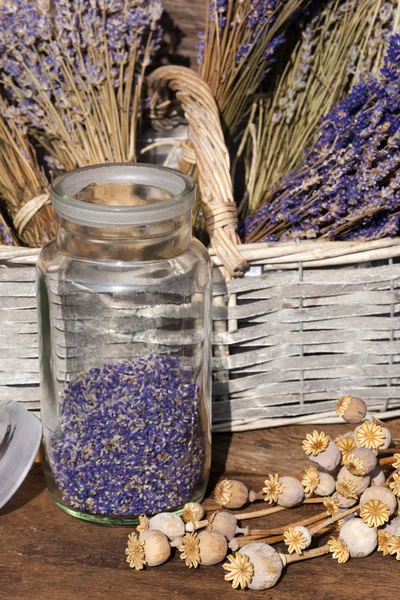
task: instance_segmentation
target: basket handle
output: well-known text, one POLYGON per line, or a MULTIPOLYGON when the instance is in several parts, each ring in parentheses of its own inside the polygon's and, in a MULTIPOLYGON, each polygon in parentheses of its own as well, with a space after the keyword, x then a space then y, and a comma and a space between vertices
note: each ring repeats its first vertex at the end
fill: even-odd
POLYGON ((202 201, 202 209, 211 243, 218 257, 227 270, 230 276, 242 276, 248 266, 246 261, 235 246, 241 242, 237 233, 238 220, 237 208, 233 198, 233 191, 230 173, 230 160, 224 139, 217 105, 208 85, 188 67, 164 66, 152 72, 148 78, 149 85, 156 93, 164 87, 168 87, 175 92, 178 99, 182 104, 189 127, 189 139, 193 148, 199 173, 199 183, 202 201))

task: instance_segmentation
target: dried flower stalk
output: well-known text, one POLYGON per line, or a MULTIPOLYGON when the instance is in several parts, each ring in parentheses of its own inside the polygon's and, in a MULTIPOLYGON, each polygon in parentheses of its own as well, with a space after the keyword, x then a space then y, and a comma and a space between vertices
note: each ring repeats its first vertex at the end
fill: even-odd
POLYGON ((55 232, 53 209, 50 204, 48 184, 46 177, 38 165, 35 152, 28 140, 25 127, 19 125, 15 119, 15 113, 0 96, 0 112, 4 116, 0 116, 0 195, 3 199, 11 218, 14 222, 16 233, 23 244, 32 247, 40 247, 53 239, 55 232), (35 198, 38 200, 37 211, 34 206, 24 217, 21 209, 27 208, 27 203, 33 203, 35 198))

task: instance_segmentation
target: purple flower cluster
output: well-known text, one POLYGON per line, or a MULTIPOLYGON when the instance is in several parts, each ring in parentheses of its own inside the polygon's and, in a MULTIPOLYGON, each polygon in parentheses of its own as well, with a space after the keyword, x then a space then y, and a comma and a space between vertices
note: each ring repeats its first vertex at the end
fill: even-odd
POLYGON ((210 0, 209 5, 209 17, 210 21, 218 20, 218 24, 221 28, 225 26, 227 21, 226 15, 228 8, 228 0, 210 0))
POLYGON ((5 224, 1 222, 1 215, 0 217, 0 245, 15 246, 16 244, 15 240, 11 234, 9 229, 5 224))
POLYGON ((203 468, 205 455, 201 435, 199 411, 200 393, 198 385, 192 382, 190 372, 184 369, 179 358, 154 355, 134 361, 105 365, 101 368, 93 368, 77 377, 68 384, 61 406, 59 430, 53 437, 49 452, 51 468, 64 502, 75 509, 101 515, 134 517, 143 514, 151 514, 178 507, 191 499, 198 488, 203 468))
MULTIPOLYGON (((285 4, 287 0, 235 0, 233 8, 229 14, 230 18, 229 26, 232 36, 240 28, 242 32, 246 32, 245 39, 240 45, 237 51, 236 60, 238 64, 247 59, 254 48, 271 28, 276 19, 276 11, 285 4), (247 20, 243 29, 243 19, 247 20)), ((209 5, 209 19, 211 24, 218 20, 218 27, 222 29, 227 25, 228 13, 228 0, 210 0, 209 5)), ((274 62, 277 49, 285 40, 284 36, 280 35, 274 38, 263 53, 263 57, 266 61, 266 65, 270 65, 274 62)), ((202 64, 204 60, 205 43, 206 33, 203 32, 199 34, 199 41, 197 45, 197 56, 199 64, 202 64)))
MULTIPOLYGON (((84 119, 88 106, 82 106, 77 100, 76 93, 90 86, 99 86, 109 77, 115 89, 122 85, 121 77, 126 77, 124 68, 133 57, 138 66, 150 62, 150 56, 160 44, 162 32, 158 22, 162 12, 161 0, 87 0, 55 0, 52 14, 48 13, 41 3, 27 0, 13 0, 0 7, 0 22, 2 33, 0 40, 0 66, 7 89, 23 115, 33 126, 42 129, 44 125, 44 115, 50 101, 58 108, 69 113, 68 127, 73 128, 84 119)), ((92 102, 92 98, 87 98, 88 104, 92 102)))
POLYGON ((394 35, 391 40, 380 75, 376 78, 369 76, 355 87, 322 121, 318 141, 299 171, 286 179, 274 190, 264 206, 253 216, 246 218, 245 233, 247 241, 265 241, 284 240, 298 236, 304 238, 323 237, 337 239, 371 239, 399 234, 400 217, 400 35, 394 35))

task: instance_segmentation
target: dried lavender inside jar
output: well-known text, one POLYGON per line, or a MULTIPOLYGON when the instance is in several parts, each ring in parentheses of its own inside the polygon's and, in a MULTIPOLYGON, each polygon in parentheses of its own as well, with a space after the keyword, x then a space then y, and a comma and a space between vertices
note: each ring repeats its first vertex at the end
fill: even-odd
POLYGON ((205 457, 200 424, 200 389, 177 357, 152 355, 147 358, 139 358, 134 361, 105 365, 80 374, 67 385, 61 407, 60 427, 53 437, 49 454, 51 468, 64 502, 72 508, 102 515, 132 516, 144 513, 149 514, 177 507, 192 499, 201 478, 205 457))

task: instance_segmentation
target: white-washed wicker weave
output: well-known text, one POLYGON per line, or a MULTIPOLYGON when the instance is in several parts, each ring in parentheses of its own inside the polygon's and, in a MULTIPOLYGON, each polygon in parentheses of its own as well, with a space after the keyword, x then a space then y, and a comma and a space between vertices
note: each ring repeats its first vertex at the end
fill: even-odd
MULTIPOLYGON (((209 251, 214 264, 214 299, 213 418, 215 430, 239 430, 293 423, 329 422, 336 419, 334 408, 338 395, 348 392, 360 395, 382 417, 400 415, 400 239, 360 243, 309 241, 298 243, 249 245, 238 248, 252 268, 244 278, 224 282, 219 271, 219 261, 213 251, 209 251)), ((33 410, 39 410, 39 389, 34 265, 37 255, 37 250, 0 247, 0 398, 17 399, 33 410)))

